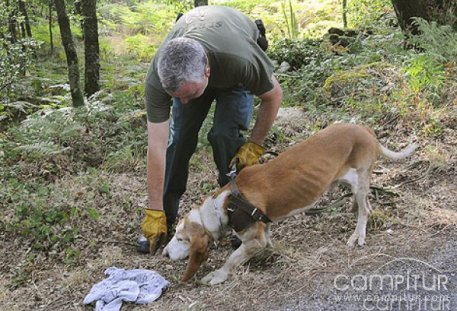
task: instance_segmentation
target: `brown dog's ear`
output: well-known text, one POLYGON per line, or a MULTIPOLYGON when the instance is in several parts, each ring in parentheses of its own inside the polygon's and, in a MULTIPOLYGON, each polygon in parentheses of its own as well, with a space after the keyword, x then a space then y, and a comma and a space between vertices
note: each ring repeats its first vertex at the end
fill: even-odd
POLYGON ((198 269, 201 265, 208 257, 208 250, 209 236, 205 232, 201 226, 193 223, 191 223, 192 228, 191 232, 191 243, 189 253, 189 259, 187 267, 182 279, 183 282, 187 282, 196 273, 198 269))

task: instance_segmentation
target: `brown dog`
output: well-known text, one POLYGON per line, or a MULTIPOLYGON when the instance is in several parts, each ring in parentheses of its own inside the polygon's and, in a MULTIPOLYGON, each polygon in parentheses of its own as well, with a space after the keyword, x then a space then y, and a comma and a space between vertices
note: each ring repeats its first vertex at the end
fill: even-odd
POLYGON ((358 207, 358 219, 355 231, 346 243, 352 247, 356 241, 361 245, 365 244, 366 226, 371 207, 368 198, 371 174, 377 158, 382 155, 393 160, 399 160, 409 156, 415 151, 417 145, 413 144, 398 152, 391 151, 379 143, 372 130, 364 126, 351 124, 334 124, 281 154, 275 159, 265 164, 248 167, 242 170, 233 183, 225 186, 204 201, 200 207, 192 209, 178 224, 175 234, 162 253, 174 260, 189 258, 187 269, 183 276, 183 281, 189 280, 208 257, 208 243, 211 239, 218 240, 229 225, 234 226, 242 242, 241 246, 230 255, 223 267, 210 273, 202 279, 203 283, 213 285, 225 281, 233 269, 246 261, 271 243, 269 236, 269 221, 276 222, 310 208, 334 182, 344 182, 350 185, 355 198, 354 205, 358 207), (246 225, 239 227, 239 219, 246 225))

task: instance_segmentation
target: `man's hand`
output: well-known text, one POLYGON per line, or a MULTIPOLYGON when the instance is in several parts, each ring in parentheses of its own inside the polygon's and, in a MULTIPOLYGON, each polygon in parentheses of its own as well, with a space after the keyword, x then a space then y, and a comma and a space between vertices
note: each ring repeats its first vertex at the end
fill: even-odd
POLYGON ((149 252, 154 255, 158 249, 161 245, 166 243, 167 239, 167 226, 166 217, 164 211, 160 210, 155 210, 145 209, 145 216, 141 226, 142 232, 149 242, 149 252))
POLYGON ((241 146, 237 153, 233 158, 230 163, 230 167, 236 166, 237 172, 241 171, 244 167, 259 163, 259 159, 265 152, 265 148, 253 142, 248 142, 241 146))

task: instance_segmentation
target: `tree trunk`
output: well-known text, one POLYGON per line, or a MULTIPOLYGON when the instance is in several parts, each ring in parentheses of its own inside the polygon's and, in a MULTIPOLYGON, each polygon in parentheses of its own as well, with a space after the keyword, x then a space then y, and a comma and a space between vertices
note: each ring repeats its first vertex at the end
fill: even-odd
POLYGON ((421 34, 415 24, 413 18, 418 17, 422 18, 428 21, 435 21, 439 24, 449 24, 455 28, 457 27, 457 4, 452 0, 391 0, 400 26, 403 32, 407 35, 416 35, 421 34))
MULTIPOLYGON (((23 18, 23 20, 21 23, 22 38, 25 39, 25 38, 32 39, 32 32, 30 24, 30 22, 27 10, 25 1, 23 0, 18 0, 18 4, 19 10, 23 18)), ((30 46, 30 41, 23 40, 23 48, 24 50, 28 48, 32 49, 32 54, 34 58, 36 58, 36 54, 35 50, 31 44, 30 46)))
POLYGON ((25 39, 27 37, 26 32, 25 26, 24 22, 20 22, 21 35, 21 39, 25 39))
POLYGON ((96 0, 81 0, 81 11, 83 19, 84 46, 85 50, 85 93, 88 97, 96 92, 100 90, 99 82, 100 62, 100 56, 98 36, 98 28, 96 12, 96 0))
POLYGON ((208 5, 208 0, 194 0, 194 7, 202 6, 207 5, 208 5))
POLYGON ((54 54, 53 34, 52 27, 53 22, 52 19, 53 8, 53 4, 52 0, 49 0, 49 7, 48 5, 49 10, 48 23, 49 28, 50 44, 50 51, 51 55, 54 54))
POLYGON ((426 9, 424 0, 391 0, 400 26, 403 32, 408 35, 415 35, 419 34, 419 29, 418 31, 417 26, 412 23, 414 22, 413 17, 418 17, 422 18, 427 19, 426 9))
POLYGON ((60 30, 63 45, 65 50, 67 62, 68 70, 68 75, 73 105, 75 107, 84 105, 84 101, 80 87, 80 81, 79 83, 80 76, 78 63, 78 59, 76 49, 73 40, 68 16, 66 12, 65 4, 64 0, 54 0, 58 18, 58 22, 60 30))
MULTIPOLYGON (((75 0, 74 5, 74 14, 79 17, 82 34, 82 38, 84 41, 84 19, 82 11, 82 0, 75 0)), ((95 2, 97 1, 95 0, 94 0, 95 2)), ((94 4, 95 6, 97 5, 95 4, 94 4)))
MULTIPOLYGON (((15 9, 10 11, 8 21, 8 27, 9 37, 9 41, 14 44, 15 43, 18 41, 17 28, 17 13, 15 9)), ((6 3, 6 7, 9 8, 10 8, 10 4, 9 0, 7 0, 6 3)))
POLYGON ((22 23, 22 27, 26 26, 25 27, 25 30, 28 38, 32 38, 32 33, 29 19, 25 3, 23 0, 18 0, 18 3, 19 9, 21 13, 24 18, 24 23, 22 23))
POLYGON ((343 20, 343 27, 346 28, 347 28, 347 0, 342 0, 342 4, 343 16, 342 14, 343 20))

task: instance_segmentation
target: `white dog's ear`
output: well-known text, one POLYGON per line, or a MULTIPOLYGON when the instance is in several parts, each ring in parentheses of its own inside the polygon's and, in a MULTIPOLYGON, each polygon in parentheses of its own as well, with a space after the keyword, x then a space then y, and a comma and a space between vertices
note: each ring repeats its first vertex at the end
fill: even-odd
POLYGON ((209 237, 206 233, 201 225, 195 223, 191 223, 189 231, 191 239, 191 243, 189 253, 189 259, 187 267, 182 279, 183 282, 187 282, 197 271, 201 265, 208 257, 208 249, 209 237))

